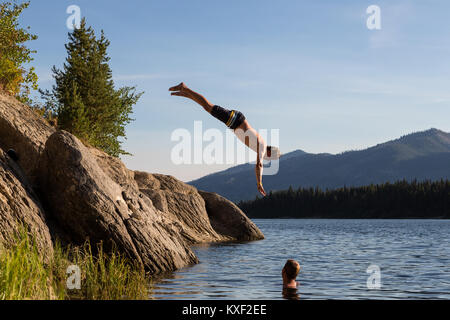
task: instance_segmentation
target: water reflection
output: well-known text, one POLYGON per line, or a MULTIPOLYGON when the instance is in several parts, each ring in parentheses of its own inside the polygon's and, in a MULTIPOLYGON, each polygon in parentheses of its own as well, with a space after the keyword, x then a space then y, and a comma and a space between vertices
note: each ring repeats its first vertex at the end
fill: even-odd
POLYGON ((300 300, 300 296, 298 292, 298 288, 283 288, 282 292, 282 296, 284 299, 291 300, 300 300))

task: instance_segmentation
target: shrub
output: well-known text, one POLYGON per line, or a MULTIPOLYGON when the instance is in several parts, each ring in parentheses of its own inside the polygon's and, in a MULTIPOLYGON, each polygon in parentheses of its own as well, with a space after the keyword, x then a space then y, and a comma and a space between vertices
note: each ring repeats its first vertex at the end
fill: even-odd
POLYGON ((25 65, 33 60, 31 54, 36 52, 25 46, 26 42, 37 39, 37 36, 29 33, 30 26, 25 29, 19 27, 18 19, 21 13, 29 6, 29 2, 19 4, 7 1, 0 4, 0 90, 15 96, 24 103, 32 103, 29 97, 31 89, 37 90, 37 76, 34 71, 33 66, 27 69, 25 65))

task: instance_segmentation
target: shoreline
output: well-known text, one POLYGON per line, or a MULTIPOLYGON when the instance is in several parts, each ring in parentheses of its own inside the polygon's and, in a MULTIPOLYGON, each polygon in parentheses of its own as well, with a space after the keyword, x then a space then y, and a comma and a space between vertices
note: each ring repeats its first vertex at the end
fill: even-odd
POLYGON ((291 217, 285 216, 287 217, 275 217, 271 218, 257 217, 249 217, 250 219, 255 220, 271 220, 275 219, 288 220, 339 220, 434 220, 438 221, 445 220, 449 220, 450 222, 450 218, 442 217, 444 218, 436 217, 427 218, 411 217, 388 218, 353 218, 355 217, 347 218, 340 218, 318 217, 291 217))

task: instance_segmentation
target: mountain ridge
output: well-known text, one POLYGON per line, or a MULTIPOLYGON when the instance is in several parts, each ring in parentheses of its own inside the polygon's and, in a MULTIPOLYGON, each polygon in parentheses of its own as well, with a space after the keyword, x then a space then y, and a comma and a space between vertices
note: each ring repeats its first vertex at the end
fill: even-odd
MULTIPOLYGON (((324 153, 314 154, 298 149, 283 155, 280 160, 280 170, 278 174, 273 176, 264 176, 264 185, 267 191, 273 191, 287 189, 291 186, 295 188, 302 187, 316 187, 333 189, 345 186, 361 186, 366 184, 392 182, 403 179, 410 180, 434 180, 442 178, 450 178, 450 133, 434 128, 428 130, 415 132, 360 150, 351 150, 336 154, 324 153)), ((211 174, 188 183, 199 189, 222 194, 231 200, 236 201, 251 199, 258 195, 256 191, 253 164, 245 163, 220 172, 211 174)))

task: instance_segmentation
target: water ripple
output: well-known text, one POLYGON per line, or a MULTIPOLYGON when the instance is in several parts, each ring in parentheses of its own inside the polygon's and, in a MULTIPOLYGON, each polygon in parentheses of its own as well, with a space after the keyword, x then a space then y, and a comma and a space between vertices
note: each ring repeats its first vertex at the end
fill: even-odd
POLYGON ((450 220, 299 220, 282 219, 278 220, 254 220, 267 238, 257 242, 200 245, 194 249, 200 260, 199 264, 163 276, 154 280, 153 299, 279 299, 290 298, 282 293, 281 270, 285 261, 290 258, 298 260, 302 267, 299 279, 300 285, 296 295, 303 299, 450 299, 450 220), (367 266, 375 264, 381 268, 381 288, 374 290, 367 289, 367 266))

